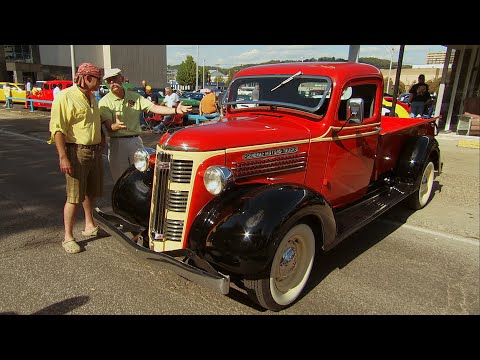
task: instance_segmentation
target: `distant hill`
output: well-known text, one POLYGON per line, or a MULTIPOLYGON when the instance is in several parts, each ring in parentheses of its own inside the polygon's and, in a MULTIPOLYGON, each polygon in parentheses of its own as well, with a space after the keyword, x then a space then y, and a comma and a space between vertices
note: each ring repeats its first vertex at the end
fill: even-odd
MULTIPOLYGON (((242 64, 241 66, 237 66, 228 68, 222 68, 214 66, 205 66, 206 71, 211 70, 217 70, 225 74, 226 74, 230 71, 236 72, 244 68, 252 66, 259 65, 277 63, 298 62, 298 60, 272 60, 263 63, 253 64, 242 64)), ((390 60, 386 59, 382 59, 371 57, 366 57, 362 58, 359 58, 359 62, 369 64, 375 66, 380 69, 389 69, 390 65, 390 60)), ((304 59, 304 62, 347 62, 347 60, 342 58, 328 57, 322 57, 317 59, 313 58, 309 59, 304 59)), ((167 65, 167 70, 178 70, 179 65, 167 65)), ((412 68, 412 66, 403 64, 402 68, 412 68)), ((396 68, 397 62, 392 62, 392 68, 396 68)))

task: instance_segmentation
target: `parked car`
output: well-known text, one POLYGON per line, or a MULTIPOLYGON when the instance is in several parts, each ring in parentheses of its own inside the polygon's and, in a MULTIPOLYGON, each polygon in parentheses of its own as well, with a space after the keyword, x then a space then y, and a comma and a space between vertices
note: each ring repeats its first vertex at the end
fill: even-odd
POLYGON ((408 98, 409 100, 410 93, 404 93, 400 94, 397 98, 400 102, 407 104, 408 102, 408 98))
MULTIPOLYGON (((44 82, 42 89, 38 92, 29 96, 30 99, 46 100, 53 101, 53 90, 57 84, 62 84, 62 90, 67 88, 73 85, 73 82, 70 80, 50 80, 44 82)), ((33 101, 34 108, 45 108, 50 109, 52 104, 48 102, 39 102, 33 101)))
MULTIPOLYGON (((26 98, 25 84, 10 82, 9 83, 12 90, 12 97, 15 98, 26 98)), ((0 82, 0 101, 5 102, 6 102, 6 100, 4 92, 3 87, 6 82, 0 82)), ((18 100, 13 100, 14 103, 23 103, 26 101, 18 100)))

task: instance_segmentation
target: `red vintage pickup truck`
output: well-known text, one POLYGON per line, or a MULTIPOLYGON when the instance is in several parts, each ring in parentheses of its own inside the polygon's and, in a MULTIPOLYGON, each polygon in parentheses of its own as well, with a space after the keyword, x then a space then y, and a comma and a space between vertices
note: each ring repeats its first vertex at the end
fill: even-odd
POLYGON ((155 149, 139 149, 135 154, 136 161, 115 184, 112 195, 112 214, 95 208, 94 215, 100 226, 140 257, 170 269, 182 276, 224 294, 228 294, 231 280, 242 286, 250 297, 264 308, 279 311, 297 301, 309 278, 317 253, 327 251, 401 201, 413 209, 422 209, 432 198, 434 177, 442 171, 440 148, 437 141, 435 119, 382 117, 383 76, 378 69, 370 65, 354 63, 315 63, 307 62, 263 65, 243 69, 236 74, 222 100, 227 113, 222 119, 170 130, 161 137, 155 149), (239 95, 255 88, 259 91, 247 100, 239 95))
POLYGON ((33 108, 44 108, 51 109, 52 103, 54 98, 53 93, 54 89, 57 85, 61 85, 61 89, 65 89, 73 85, 73 82, 70 80, 49 80, 44 82, 40 91, 36 91, 33 95, 33 92, 28 98, 38 100, 40 101, 33 101, 33 108))

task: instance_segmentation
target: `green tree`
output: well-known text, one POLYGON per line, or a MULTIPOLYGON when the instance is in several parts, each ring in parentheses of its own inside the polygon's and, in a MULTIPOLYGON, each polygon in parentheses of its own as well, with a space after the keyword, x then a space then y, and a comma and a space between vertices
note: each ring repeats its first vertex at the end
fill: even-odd
MULTIPOLYGON (((394 83, 395 79, 390 78, 390 89, 387 89, 388 82, 388 78, 387 76, 384 80, 384 93, 393 94, 394 87, 394 83)), ((405 87, 405 85, 401 80, 399 84, 398 95, 405 92, 406 85, 405 87)))
POLYGON ((433 93, 437 93, 438 94, 440 84, 441 80, 441 77, 438 78, 433 80, 430 80, 426 81, 426 84, 428 84, 430 94, 433 95, 433 93))
POLYGON ((180 85, 187 85, 194 88, 196 84, 196 64, 192 55, 187 55, 186 60, 181 63, 178 67, 176 79, 180 85))

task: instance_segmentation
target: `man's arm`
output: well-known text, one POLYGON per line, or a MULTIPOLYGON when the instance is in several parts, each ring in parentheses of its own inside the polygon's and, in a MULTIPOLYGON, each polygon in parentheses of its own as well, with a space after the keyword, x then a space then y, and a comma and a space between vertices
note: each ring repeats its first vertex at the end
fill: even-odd
POLYGON ((162 115, 184 114, 192 111, 192 106, 187 106, 183 105, 183 102, 180 102, 176 108, 171 108, 161 105, 154 105, 148 110, 151 112, 162 115))
POLYGON ((60 171, 71 176, 73 176, 73 168, 67 156, 66 147, 65 136, 62 132, 58 131, 54 134, 56 148, 59 156, 59 163, 60 171))

